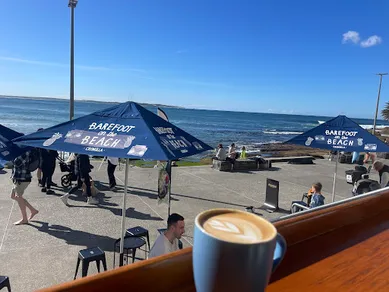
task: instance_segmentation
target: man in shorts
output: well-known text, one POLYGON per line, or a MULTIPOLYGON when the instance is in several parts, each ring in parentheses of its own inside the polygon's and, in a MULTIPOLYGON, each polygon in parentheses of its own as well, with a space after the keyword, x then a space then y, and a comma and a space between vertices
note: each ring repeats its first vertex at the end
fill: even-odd
POLYGON ((18 204, 22 215, 22 219, 14 223, 16 225, 26 224, 30 220, 37 214, 38 214, 38 210, 36 209, 25 199, 23 197, 24 192, 28 186, 31 182, 32 177, 29 168, 31 153, 31 151, 38 151, 34 149, 29 151, 14 159, 12 172, 11 179, 13 183, 13 187, 11 193, 11 198, 15 200, 18 204), (29 218, 27 218, 27 208, 30 210, 31 214, 29 218))

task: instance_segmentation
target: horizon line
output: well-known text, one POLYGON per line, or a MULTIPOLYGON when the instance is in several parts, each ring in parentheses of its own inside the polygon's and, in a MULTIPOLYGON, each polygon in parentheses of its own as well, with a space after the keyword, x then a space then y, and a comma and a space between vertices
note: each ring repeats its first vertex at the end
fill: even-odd
MULTIPOLYGON (((233 110, 228 110, 208 108, 195 107, 164 104, 159 103, 145 102, 141 102, 133 100, 134 102, 145 105, 149 105, 158 107, 158 106, 171 108, 191 110, 216 111, 236 113, 262 114, 272 114, 283 115, 319 117, 330 118, 334 118, 334 116, 328 116, 324 115, 324 116, 312 114, 290 113, 268 112, 251 111, 233 110)), ((68 97, 62 97, 58 96, 54 97, 50 96, 32 96, 14 95, 10 95, 0 94, 0 98, 21 98, 34 99, 36 100, 41 99, 64 100, 68 100, 68 97)), ((75 97, 75 101, 91 102, 111 104, 119 104, 127 101, 114 101, 96 100, 89 98, 84 98, 78 99, 80 98, 75 97)), ((372 118, 363 117, 362 118, 353 118, 355 119, 370 119, 372 118)), ((377 120, 386 121, 386 120, 381 118, 377 120)), ((348 117, 352 119, 353 117, 348 117)))

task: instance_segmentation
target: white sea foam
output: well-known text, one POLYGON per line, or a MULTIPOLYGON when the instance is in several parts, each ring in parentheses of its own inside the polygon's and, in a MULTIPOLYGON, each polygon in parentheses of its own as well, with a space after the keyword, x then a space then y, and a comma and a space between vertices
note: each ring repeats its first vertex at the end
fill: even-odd
POLYGON ((263 131, 264 134, 282 135, 298 135, 303 133, 304 132, 292 131, 263 131))
MULTIPOLYGON (((373 129, 373 125, 360 124, 359 126, 360 126, 365 129, 373 129)), ((383 129, 389 126, 387 125, 376 125, 376 129, 383 129)), ((318 120, 318 123, 321 124, 325 123, 325 121, 318 120)))

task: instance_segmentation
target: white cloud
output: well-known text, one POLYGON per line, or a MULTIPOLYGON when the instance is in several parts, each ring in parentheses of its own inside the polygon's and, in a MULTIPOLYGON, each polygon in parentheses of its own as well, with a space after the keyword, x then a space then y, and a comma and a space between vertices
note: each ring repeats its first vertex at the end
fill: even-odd
POLYGON ((367 39, 362 41, 360 44, 361 47, 364 48, 372 47, 373 46, 378 45, 382 42, 382 38, 376 35, 372 35, 374 36, 371 36, 367 39))
POLYGON ((360 37, 358 32, 354 31, 349 31, 345 33, 344 32, 342 42, 343 44, 351 42, 355 44, 358 44, 360 40, 360 37))
POLYGON ((349 31, 345 33, 344 32, 342 42, 343 44, 350 43, 359 44, 362 48, 366 48, 378 45, 383 42, 382 41, 382 37, 375 35, 371 36, 366 39, 362 41, 361 40, 359 33, 355 31, 349 31))

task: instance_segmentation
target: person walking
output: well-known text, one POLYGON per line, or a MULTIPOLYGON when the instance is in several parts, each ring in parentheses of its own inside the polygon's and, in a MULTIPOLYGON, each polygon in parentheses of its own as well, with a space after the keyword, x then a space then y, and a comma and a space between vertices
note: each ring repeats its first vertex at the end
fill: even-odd
MULTIPOLYGON (((40 162, 39 161, 39 165, 36 173, 38 182, 38 186, 41 187, 42 187, 42 171, 41 167, 42 159, 41 153, 43 149, 38 149, 40 162)), ((42 131, 43 129, 44 128, 40 128, 36 131, 42 131)))
POLYGON ((41 190, 42 192, 46 192, 48 194, 52 194, 54 193, 51 189, 52 184, 53 186, 52 177, 53 175, 55 170, 56 164, 56 159, 58 156, 58 152, 53 150, 43 149, 41 149, 40 169, 42 170, 42 177, 41 184, 42 188, 41 190))
POLYGON ((84 183, 86 187, 86 191, 88 199, 87 200, 88 204, 98 204, 98 200, 92 197, 91 182, 89 174, 91 172, 91 168, 89 156, 84 154, 78 154, 76 160, 76 173, 78 177, 78 185, 79 189, 82 185, 82 183, 84 183))
POLYGON ((110 190, 113 191, 116 189, 116 181, 114 173, 115 173, 115 170, 119 162, 119 159, 115 157, 107 157, 108 164, 107 167, 107 171, 109 180, 110 190))
POLYGON ((63 203, 68 206, 68 199, 71 194, 82 187, 83 184, 85 184, 87 196, 88 197, 87 202, 94 205, 98 204, 98 200, 92 197, 91 181, 89 174, 91 172, 91 168, 89 156, 84 154, 75 154, 75 173, 77 177, 77 185, 74 187, 67 193, 60 197, 63 203))
POLYGON ((12 172, 11 179, 13 183, 11 194, 11 199, 15 200, 18 204, 23 218, 13 224, 18 225, 27 224, 29 220, 32 220, 34 216, 40 212, 30 204, 27 200, 23 198, 24 193, 26 189, 31 182, 32 176, 30 171, 29 166, 31 162, 32 152, 38 150, 33 149, 28 151, 20 156, 14 159, 12 172), (27 218, 27 207, 31 213, 29 218, 27 218))

